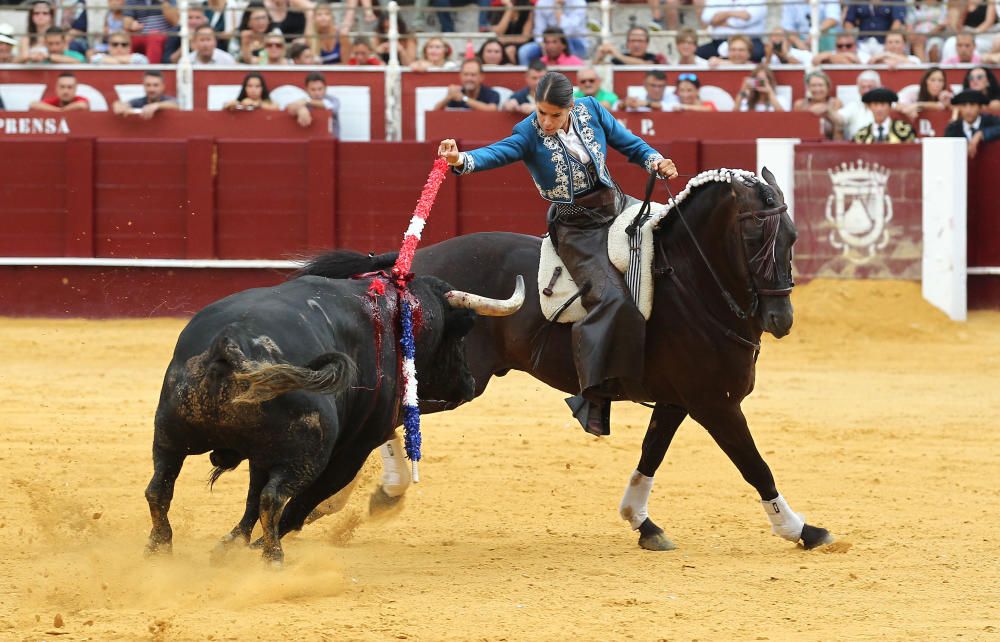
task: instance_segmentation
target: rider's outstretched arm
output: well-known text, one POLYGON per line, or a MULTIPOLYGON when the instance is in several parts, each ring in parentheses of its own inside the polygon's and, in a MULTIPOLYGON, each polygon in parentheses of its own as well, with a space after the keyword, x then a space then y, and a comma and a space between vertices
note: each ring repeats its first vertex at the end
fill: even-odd
POLYGON ((516 132, 510 136, 490 145, 466 152, 461 152, 458 164, 451 168, 456 174, 465 174, 497 168, 516 162, 523 159, 528 148, 527 140, 520 133, 516 132))
POLYGON ((650 174, 656 170, 656 164, 665 157, 655 150, 639 137, 632 133, 617 121, 611 113, 597 102, 593 101, 600 125, 606 133, 608 145, 626 156, 630 162, 643 166, 650 174))

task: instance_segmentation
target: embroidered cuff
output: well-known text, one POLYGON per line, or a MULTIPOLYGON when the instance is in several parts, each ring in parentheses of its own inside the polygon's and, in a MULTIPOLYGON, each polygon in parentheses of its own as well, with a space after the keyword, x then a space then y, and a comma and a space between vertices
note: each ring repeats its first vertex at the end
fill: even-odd
POLYGON ((463 163, 458 166, 452 166, 451 168, 454 173, 458 175, 462 175, 471 173, 475 171, 475 162, 472 156, 466 152, 460 152, 460 159, 463 163))
MULTIPOLYGON (((646 158, 644 162, 644 166, 647 172, 651 174, 656 174, 655 164, 659 161, 665 159, 660 153, 655 153, 650 155, 646 158)), ((661 176, 657 175, 658 180, 664 178, 661 176)))

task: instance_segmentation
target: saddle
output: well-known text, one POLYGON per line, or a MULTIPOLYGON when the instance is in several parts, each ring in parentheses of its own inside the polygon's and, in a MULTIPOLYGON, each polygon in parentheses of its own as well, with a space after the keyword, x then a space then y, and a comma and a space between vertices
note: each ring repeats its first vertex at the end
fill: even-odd
MULTIPOLYGON (((633 256, 630 245, 631 239, 626 230, 640 209, 642 202, 629 196, 627 205, 615 219, 609 229, 607 250, 610 262, 623 274, 630 293, 643 317, 648 320, 652 309, 653 289, 652 269, 653 259, 653 227, 658 224, 665 214, 666 205, 651 202, 652 216, 636 231, 639 248, 638 256, 633 256)), ((549 234, 542 237, 537 278, 540 306, 543 315, 551 321, 561 323, 571 323, 583 318, 587 314, 578 295, 579 287, 574 281, 555 248, 549 234)))

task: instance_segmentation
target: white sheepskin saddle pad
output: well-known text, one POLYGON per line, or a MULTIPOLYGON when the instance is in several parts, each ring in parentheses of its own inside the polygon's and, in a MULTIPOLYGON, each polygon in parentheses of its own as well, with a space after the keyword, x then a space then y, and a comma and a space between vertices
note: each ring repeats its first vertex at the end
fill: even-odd
MULTIPOLYGON (((630 239, 626 230, 641 208, 641 201, 634 201, 617 216, 609 230, 608 243, 608 255, 611 262, 625 277, 631 294, 644 318, 648 320, 652 309, 653 289, 652 269, 653 257, 653 236, 654 228, 666 214, 666 205, 651 202, 652 215, 640 229, 639 243, 640 255, 630 271, 630 239)), ((549 237, 545 236, 542 240, 537 281, 541 310, 545 317, 551 319, 561 306, 577 292, 579 288, 570 275, 563 262, 556 252, 549 237), (563 268, 552 289, 552 294, 548 296, 542 291, 549 285, 556 267, 563 268)), ((560 315, 556 322, 571 323, 583 318, 586 312, 578 296, 560 315)))

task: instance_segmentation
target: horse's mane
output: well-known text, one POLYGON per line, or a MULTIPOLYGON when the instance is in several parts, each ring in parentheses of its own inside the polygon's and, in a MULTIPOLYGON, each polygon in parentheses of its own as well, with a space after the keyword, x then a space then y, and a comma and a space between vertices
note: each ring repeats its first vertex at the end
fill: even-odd
POLYGON ((373 254, 365 254, 350 250, 341 249, 328 252, 318 255, 309 260, 302 268, 291 275, 290 279, 311 275, 337 279, 348 278, 355 275, 384 270, 392 267, 397 257, 396 252, 377 255, 373 254))
POLYGON ((654 229, 658 229, 670 213, 676 210, 677 206, 692 197, 692 194, 697 193, 702 186, 717 183, 732 183, 734 178, 740 179, 745 183, 760 187, 761 182, 753 172, 737 169, 720 168, 720 169, 705 170, 689 180, 684 189, 673 198, 669 199, 665 205, 660 211, 653 214, 650 218, 654 229))

